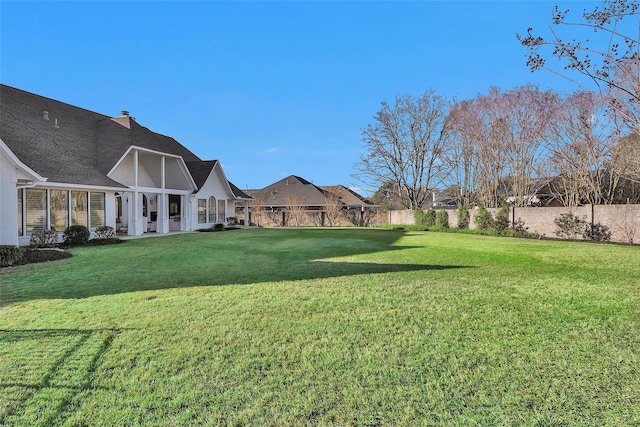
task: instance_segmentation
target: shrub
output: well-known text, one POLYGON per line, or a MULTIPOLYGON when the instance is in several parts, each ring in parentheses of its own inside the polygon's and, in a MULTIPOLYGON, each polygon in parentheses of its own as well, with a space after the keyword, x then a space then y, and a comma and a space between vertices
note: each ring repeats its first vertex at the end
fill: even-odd
POLYGON ((580 234, 584 229, 586 224, 585 221, 576 216, 571 213, 566 214, 561 214, 560 217, 553 219, 556 226, 555 235, 561 238, 565 238, 571 240, 575 240, 576 236, 580 234))
POLYGON ((31 235, 30 240, 30 247, 35 248, 47 248, 56 247, 58 240, 58 236, 55 230, 49 230, 42 229, 38 230, 34 230, 31 235))
POLYGON ((67 228, 64 232, 64 241, 65 245, 69 246, 73 246, 84 245, 89 241, 90 233, 86 226, 79 225, 75 225, 67 228))
POLYGON ((469 227, 470 219, 470 215, 468 210, 465 205, 461 205, 458 209, 458 228, 461 229, 468 229, 469 227))
POLYGON ((585 240, 589 240, 601 242, 605 242, 610 241, 612 234, 608 226, 602 225, 600 222, 595 224, 586 224, 582 235, 585 240))
POLYGON ((103 226, 97 228, 94 233, 94 239, 101 240, 112 239, 116 238, 116 234, 114 228, 109 226, 103 226))
POLYGON ((435 211, 430 209, 425 212, 419 209, 414 209, 414 219, 415 225, 426 227, 431 227, 435 225, 436 215, 435 211))
POLYGON ((528 231, 528 227, 525 226, 525 222, 520 218, 518 218, 513 224, 513 231, 516 233, 525 233, 528 231))
POLYGON ((24 263, 36 263, 54 261, 71 257, 71 253, 58 248, 30 248, 25 251, 24 256, 24 263))
POLYGON ((484 207, 480 207, 474 219, 474 221, 478 229, 483 230, 488 230, 493 228, 493 218, 490 212, 484 207))
POLYGON ((443 210, 440 210, 436 212, 435 225, 437 228, 441 228, 444 229, 449 228, 449 216, 447 211, 443 210))
POLYGON ((496 214, 495 218, 493 222, 493 227, 496 231, 501 232, 506 231, 509 227, 509 206, 502 206, 496 214))
POLYGON ((0 267, 6 267, 14 265, 20 262, 23 256, 21 251, 19 247, 15 246, 7 245, 0 245, 0 267))

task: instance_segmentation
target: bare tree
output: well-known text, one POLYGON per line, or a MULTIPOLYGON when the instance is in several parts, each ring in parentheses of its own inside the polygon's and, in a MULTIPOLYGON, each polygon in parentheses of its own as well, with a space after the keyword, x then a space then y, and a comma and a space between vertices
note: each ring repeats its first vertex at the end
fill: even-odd
POLYGON ((325 215, 327 221, 330 226, 334 227, 338 225, 338 221, 344 205, 339 196, 333 193, 325 192, 323 204, 325 215))
POLYGON ((638 19, 640 15, 640 4, 634 0, 605 0, 602 5, 591 11, 583 11, 581 21, 568 20, 569 10, 561 10, 557 5, 553 11, 553 17, 549 35, 545 37, 533 35, 533 28, 528 28, 526 36, 517 35, 518 40, 529 50, 527 64, 532 71, 544 69, 570 80, 581 87, 598 93, 611 110, 623 116, 631 129, 635 131, 640 130, 640 50, 638 28, 638 19), (557 57, 560 70, 549 65, 547 58, 557 57), (563 30, 571 30, 570 38, 561 34, 563 30), (584 37, 576 37, 576 31, 584 31, 584 37))
POLYGON ((366 150, 356 165, 357 172, 356 177, 370 187, 378 187, 389 181, 394 182, 406 197, 405 208, 420 208, 430 194, 430 190, 438 185, 443 179, 447 171, 442 156, 445 140, 448 103, 442 96, 437 95, 433 90, 429 90, 417 98, 409 96, 397 97, 393 106, 382 102, 382 109, 375 115, 375 123, 362 131, 362 137, 366 150))
POLYGON ((611 129, 604 117, 603 104, 593 92, 584 91, 575 93, 564 99, 553 129, 553 137, 550 143, 550 153, 549 162, 551 170, 556 178, 550 183, 549 187, 553 195, 565 205, 573 207, 583 203, 597 204, 608 200, 603 191, 605 187, 606 173, 605 165, 608 158, 611 138, 611 129))
MULTIPOLYGON (((262 226, 266 225, 267 219, 267 215, 265 211, 265 200, 262 196, 258 195, 253 195, 253 200, 249 203, 250 211, 250 215, 251 222, 258 226, 262 226)), ((246 219, 247 223, 250 219, 246 219)))
MULTIPOLYGON (((558 98, 556 94, 550 91, 542 92, 533 86, 525 86, 507 91, 502 91, 498 88, 491 88, 487 95, 480 95, 476 99, 459 103, 452 108, 449 122, 450 140, 447 159, 453 170, 463 194, 467 192, 474 194, 477 202, 488 207, 497 207, 509 192, 512 202, 520 207, 529 203, 529 196, 536 178, 545 174, 541 169, 546 164, 544 160, 545 152, 544 146, 548 137, 549 124, 553 122, 558 98)), ((468 203, 472 200, 468 194, 462 203, 468 203)))
POLYGON ((292 195, 289 195, 286 200, 287 220, 288 224, 294 227, 299 227, 302 223, 305 216, 306 205, 304 199, 300 197, 292 195))

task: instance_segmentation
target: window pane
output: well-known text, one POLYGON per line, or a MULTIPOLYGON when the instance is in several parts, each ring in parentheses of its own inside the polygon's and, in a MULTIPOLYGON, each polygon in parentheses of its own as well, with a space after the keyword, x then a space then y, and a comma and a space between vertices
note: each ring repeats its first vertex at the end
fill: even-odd
POLYGON ((64 231, 69 225, 69 214, 68 191, 64 190, 50 190, 50 214, 51 228, 60 231, 64 231))
POLYGON ((88 226, 88 215, 87 196, 87 192, 83 192, 71 191, 72 221, 72 225, 82 225, 86 227, 88 226))
POLYGON ((46 229, 46 190, 38 189, 26 189, 26 220, 27 224, 26 227, 28 233, 38 229, 46 229))
POLYGON ((99 192, 90 192, 90 225, 92 229, 99 227, 105 226, 105 193, 99 192))
POLYGON ((207 203, 206 199, 198 199, 198 223, 206 223, 206 203, 207 203))
POLYGON ((218 222, 223 223, 225 220, 225 200, 219 200, 218 203, 218 222))
POLYGON ((17 210, 18 208, 18 217, 17 215, 18 221, 18 235, 21 236, 23 235, 23 189, 18 189, 17 192, 18 202, 17 210))
POLYGON ((208 220, 210 223, 214 223, 216 218, 216 201, 215 197, 211 196, 209 199, 209 203, 208 208, 209 212, 208 213, 208 220))

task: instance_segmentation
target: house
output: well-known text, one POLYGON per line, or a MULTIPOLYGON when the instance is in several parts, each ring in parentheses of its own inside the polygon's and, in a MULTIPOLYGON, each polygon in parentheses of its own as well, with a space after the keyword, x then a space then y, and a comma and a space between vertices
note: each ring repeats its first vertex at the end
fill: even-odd
POLYGON ((342 185, 328 186, 317 186, 305 179, 295 175, 291 175, 261 189, 245 190, 253 199, 250 206, 251 222, 260 225, 291 225, 295 226, 304 225, 337 225, 341 223, 352 225, 365 225, 369 223, 373 213, 377 213, 379 206, 373 204, 353 191, 342 185))
POLYGON ((54 229, 61 232, 71 225, 84 225, 92 231, 101 226, 110 226, 127 235, 140 235, 151 232, 188 231, 211 227, 235 215, 236 204, 243 205, 247 213, 250 197, 227 180, 219 161, 203 161, 173 138, 152 131, 142 126, 125 110, 119 117, 111 117, 0 84, 0 245, 27 245, 32 231, 39 229, 54 229))

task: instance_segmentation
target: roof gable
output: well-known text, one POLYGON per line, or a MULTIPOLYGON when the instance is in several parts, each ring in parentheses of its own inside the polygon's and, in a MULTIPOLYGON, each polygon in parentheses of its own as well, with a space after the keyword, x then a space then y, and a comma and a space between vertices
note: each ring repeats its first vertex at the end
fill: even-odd
POLYGON ((22 163, 51 182, 71 184, 118 187, 123 187, 107 175, 129 149, 134 146, 182 157, 185 162, 200 161, 198 157, 173 138, 152 131, 140 125, 131 118, 126 126, 113 120, 111 117, 4 85, 0 85, 0 138, 22 163))

